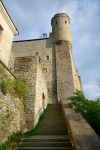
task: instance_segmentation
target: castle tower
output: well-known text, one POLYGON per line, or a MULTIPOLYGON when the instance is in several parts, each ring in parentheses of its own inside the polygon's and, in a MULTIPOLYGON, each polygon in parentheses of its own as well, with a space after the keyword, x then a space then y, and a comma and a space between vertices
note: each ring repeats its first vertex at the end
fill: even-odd
POLYGON ((52 57, 56 60, 54 60, 55 64, 55 70, 56 70, 55 74, 57 94, 57 101, 66 101, 68 97, 72 96, 74 92, 74 84, 72 68, 71 57, 70 53, 72 42, 70 28, 70 20, 67 14, 61 13, 62 14, 57 13, 52 19, 51 22, 52 27, 53 41, 53 47, 55 57, 52 57))
POLYGON ((63 13, 59 14, 60 13, 57 14, 53 17, 51 21, 52 29, 53 37, 53 41, 54 43, 58 43, 64 41, 69 41, 71 44, 72 42, 70 30, 70 20, 69 16, 66 16, 68 15, 63 13))

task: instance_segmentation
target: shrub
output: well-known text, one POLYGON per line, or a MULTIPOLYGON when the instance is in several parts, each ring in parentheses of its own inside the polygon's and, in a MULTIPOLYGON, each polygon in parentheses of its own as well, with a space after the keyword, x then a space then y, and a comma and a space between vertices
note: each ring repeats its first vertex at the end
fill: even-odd
POLYGON ((11 77, 9 76, 7 77, 6 78, 3 82, 2 82, 0 86, 1 90, 3 93, 4 94, 6 95, 8 93, 12 93, 14 85, 14 83, 11 77))
POLYGON ((11 110, 7 110, 8 111, 4 112, 6 113, 1 116, 1 122, 0 127, 2 131, 5 131, 6 128, 6 131, 9 127, 9 123, 10 125, 15 116, 15 113, 10 111, 11 110))
POLYGON ((27 94, 28 90, 28 88, 25 84, 25 83, 20 80, 15 80, 15 87, 14 87, 16 95, 20 98, 25 96, 27 94))
POLYGON ((15 80, 13 79, 9 76, 7 77, 6 78, 0 85, 1 90, 5 96, 7 93, 10 93, 14 95, 14 94, 20 98, 24 97, 27 93, 28 91, 28 89, 24 82, 20 80, 15 80))
POLYGON ((94 129, 99 136, 100 136, 100 98, 99 98, 96 100, 95 101, 86 99, 83 93, 79 91, 78 91, 76 92, 75 92, 74 96, 70 97, 71 103, 71 104, 76 111, 81 113, 84 117, 94 129))
POLYGON ((2 109, 4 104, 3 103, 3 102, 0 98, 0 109, 2 109))

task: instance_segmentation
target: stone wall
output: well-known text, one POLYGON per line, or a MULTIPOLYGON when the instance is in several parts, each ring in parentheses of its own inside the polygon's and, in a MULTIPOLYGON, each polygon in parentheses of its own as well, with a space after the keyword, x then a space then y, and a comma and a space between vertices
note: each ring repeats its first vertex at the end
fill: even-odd
POLYGON ((55 44, 56 61, 56 67, 57 83, 57 88, 58 100, 61 101, 66 101, 68 97, 72 96, 74 92, 74 85, 73 80, 72 69, 71 60, 69 46, 68 42, 66 42, 59 44, 55 44))
MULTIPOLYGON (((46 108, 48 101, 48 97, 47 82, 46 84, 44 73, 38 58, 32 57, 26 57, 24 58, 17 58, 15 62, 15 73, 17 77, 21 79, 27 84, 28 88, 28 92, 24 100, 21 97, 20 99, 14 95, 10 93, 4 95, 0 89, 0 143, 2 143, 6 141, 9 136, 18 131, 26 131, 30 128, 35 127, 35 126, 38 121, 41 114, 46 108)), ((0 65, 3 69, 0 70, 0 85, 4 79, 5 80, 9 75, 13 80, 16 80, 15 76, 14 76, 8 68, 2 63, 0 65)))
POLYGON ((18 98, 13 97, 9 94, 5 95, 7 96, 3 95, 0 91, 0 143, 2 143, 6 141, 8 137, 14 133, 15 132, 19 131, 23 131, 25 128, 26 127, 25 122, 25 118, 23 105, 22 101, 18 98))
POLYGON ((81 79, 76 68, 76 67, 73 56, 72 50, 70 48, 70 55, 71 59, 72 71, 73 77, 74 87, 74 91, 78 90, 81 91, 82 91, 82 86, 81 79))
POLYGON ((17 57, 15 61, 15 72, 16 76, 24 81, 27 85, 29 90, 28 89, 28 93, 24 100, 24 107, 26 115, 27 125, 30 128, 34 127, 39 118, 40 114, 43 112, 43 108, 46 108, 48 97, 46 83, 45 79, 43 75, 41 66, 39 62, 38 58, 31 56, 29 57, 17 57))
POLYGON ((41 64, 38 62, 37 61, 37 66, 36 81, 36 88, 35 86, 36 89, 35 94, 36 92, 35 99, 35 118, 34 116, 35 120, 35 124, 36 124, 38 120, 41 113, 42 113, 44 109, 46 109, 48 101, 48 93, 46 81, 44 74, 41 68, 41 64))
POLYGON ((38 55, 40 57, 42 68, 43 68, 46 79, 47 84, 48 88, 49 102, 50 103, 54 102, 53 101, 53 97, 52 99, 53 93, 53 88, 52 90, 53 83, 52 81, 54 76, 53 75, 52 66, 54 65, 52 59, 53 59, 52 52, 53 54, 52 43, 52 39, 50 38, 46 38, 48 39, 37 39, 31 40, 19 41, 13 42, 12 52, 16 58, 19 57, 23 57, 34 56, 38 55), (47 60, 47 55, 50 58, 48 59, 47 60))
MULTIPOLYGON (((1 92, 1 87, 0 89, 0 143, 2 143, 6 141, 8 137, 14 133, 15 132, 20 131, 24 131, 26 127, 25 121, 25 117, 23 103, 22 99, 20 99, 11 94, 10 93, 5 95, 1 92)), ((9 76, 14 80, 15 80, 15 78, 0 62, 0 68, 4 69, 2 70, 0 69, 1 70, 0 73, 0 86, 2 82, 2 81, 6 79, 8 75, 9 76)))

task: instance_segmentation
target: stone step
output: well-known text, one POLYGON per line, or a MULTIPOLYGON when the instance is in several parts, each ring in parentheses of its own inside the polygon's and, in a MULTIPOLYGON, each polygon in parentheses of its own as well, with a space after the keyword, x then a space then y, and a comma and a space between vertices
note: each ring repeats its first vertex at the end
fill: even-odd
POLYGON ((50 134, 51 135, 56 135, 54 134, 58 135, 65 134, 66 136, 66 132, 64 131, 53 131, 55 132, 47 131, 48 132, 42 131, 40 131, 35 134, 38 135, 40 134, 41 136, 42 134, 46 135, 50 134))
POLYGON ((71 147, 19 147, 15 150, 73 150, 73 148, 71 147))
POLYGON ((46 118, 44 118, 44 119, 41 123, 45 121, 50 122, 52 121, 53 122, 59 121, 60 123, 60 121, 63 122, 64 122, 64 120, 56 117, 57 118, 53 117, 50 117, 49 121, 48 118, 50 116, 46 116, 46 118))
POLYGON ((49 107, 54 108, 61 108, 60 104, 48 104, 48 109, 49 107))
MULTIPOLYGON (((53 112, 61 114, 60 113, 61 109, 52 109, 52 111, 50 107, 47 112, 46 110, 46 113, 53 113, 53 112)), ((62 112, 61 113, 62 115, 62 112)))
POLYGON ((69 142, 47 142, 43 141, 45 142, 20 142, 18 145, 19 148, 20 146, 23 147, 70 147, 73 145, 69 142))
POLYGON ((69 138, 67 139, 68 138, 64 139, 38 139, 28 138, 24 138, 20 141, 27 142, 45 142, 43 141, 48 142, 70 142, 70 139, 69 138))
POLYGON ((59 119, 55 118, 51 118, 49 121, 47 118, 45 119, 41 122, 41 124, 44 123, 49 123, 47 124, 51 123, 55 124, 54 123, 56 124, 57 123, 64 123, 65 124, 64 120, 59 119))
MULTIPOLYGON (((46 130, 44 129, 55 130, 66 130, 67 132, 67 129, 62 126, 50 125, 51 124, 48 125, 40 126, 38 130, 37 131, 41 129, 43 129, 46 130), (52 129, 52 128, 53 128, 54 129, 52 129)), ((61 135, 62 135, 62 134, 61 133, 61 135)))
MULTIPOLYGON (((53 134, 58 133, 63 134, 64 132, 64 135, 68 133, 67 132, 65 129, 60 130, 62 129, 58 130, 60 129, 54 129, 56 130, 52 129, 54 130, 49 129, 45 129, 41 128, 42 129, 37 129, 39 130, 35 132, 37 133, 41 133, 39 132, 45 133, 46 132, 47 133, 48 131, 48 135, 50 131, 51 134, 49 135, 53 134)), ((57 134, 57 135, 58 135, 59 134, 57 134)))
POLYGON ((66 129, 67 131, 66 126, 63 125, 65 124, 61 124, 61 126, 59 123, 57 127, 57 124, 54 124, 50 123, 48 124, 42 124, 38 127, 41 128, 49 128, 53 126, 55 130, 55 128, 58 129, 56 128, 60 129, 58 128, 62 129, 66 129))
POLYGON ((36 131, 35 135, 27 138, 23 138, 21 142, 19 143, 17 149, 15 150, 73 150, 72 144, 70 138, 68 134, 68 130, 65 123, 61 107, 59 104, 49 104, 47 107, 47 109, 44 115, 44 117, 40 123, 38 129, 36 131))
MULTIPOLYGON (((45 115, 49 114, 53 114, 53 113, 58 114, 59 114, 58 118, 60 116, 61 118, 62 113, 59 112, 55 110, 56 111, 51 111, 47 110, 49 111, 45 113, 45 115)), ((61 111, 60 109, 59 111, 61 111)), ((55 116, 56 115, 54 115, 54 116, 55 116)))
POLYGON ((46 130, 53 131, 57 130, 58 132, 58 130, 63 131, 67 131, 67 129, 65 127, 64 129, 62 125, 62 127, 58 126, 59 127, 55 126, 51 125, 51 127, 49 124, 48 126, 44 126, 38 127, 40 128, 36 131, 42 130, 45 131, 46 130), (52 130, 52 128, 53 128, 53 129, 52 130))
POLYGON ((45 112, 48 113, 53 113, 53 112, 57 113, 62 114, 61 109, 55 109, 51 110, 50 108, 45 112))
POLYGON ((48 126, 48 127, 52 126, 60 128, 65 128, 66 127, 64 123, 65 122, 43 122, 42 125, 41 123, 39 127, 44 126, 44 128, 48 126), (58 123, 58 127, 57 125, 58 123))
MULTIPOLYGON (((60 113, 61 109, 62 108, 48 108, 48 111, 47 109, 46 113, 51 112, 56 112, 60 113)), ((61 113, 62 113, 62 112, 61 111, 61 113)))
POLYGON ((45 117, 43 121, 48 119, 49 116, 49 121, 52 121, 52 119, 56 121, 56 120, 63 121, 65 120, 61 117, 57 117, 58 115, 57 113, 57 116, 48 115, 46 116, 45 117))
POLYGON ((58 135, 60 136, 56 135, 51 136, 53 135, 34 135, 26 138, 22 138, 25 139, 38 139, 36 140, 41 139, 39 140, 44 139, 54 139, 52 140, 59 139, 69 139, 69 136, 67 135, 58 135))
POLYGON ((55 121, 48 121, 50 122, 45 121, 41 123, 39 127, 40 127, 44 125, 45 126, 50 126, 48 125, 52 126, 53 125, 57 127, 60 127, 63 128, 61 127, 66 128, 66 124, 64 122, 58 121, 53 122, 55 121))
POLYGON ((49 114, 49 117, 53 117, 56 118, 54 117, 61 118, 63 119, 61 115, 62 114, 56 113, 55 112, 53 113, 49 112, 46 114, 45 115, 46 118, 49 114), (55 113, 55 115, 53 114, 55 113))
POLYGON ((49 114, 49 117, 56 118, 60 119, 59 118, 62 120, 63 120, 63 116, 62 118, 61 114, 55 113, 55 116, 54 113, 47 112, 49 113, 45 114, 45 116, 46 118, 49 114))
POLYGON ((46 116, 45 117, 43 121, 47 120, 49 116, 49 120, 47 121, 53 121, 51 122, 56 121, 58 120, 59 121, 63 121, 64 123, 64 119, 63 118, 59 118, 56 116, 57 117, 53 117, 48 115, 46 116))

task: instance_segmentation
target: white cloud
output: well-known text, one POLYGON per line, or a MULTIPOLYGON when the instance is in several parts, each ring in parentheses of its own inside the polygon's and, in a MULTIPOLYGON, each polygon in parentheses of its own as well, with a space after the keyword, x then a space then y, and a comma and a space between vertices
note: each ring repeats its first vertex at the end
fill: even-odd
POLYGON ((89 83, 83 86, 84 90, 85 93, 88 98, 93 99, 98 98, 96 97, 100 96, 100 88, 97 83, 89 83))

